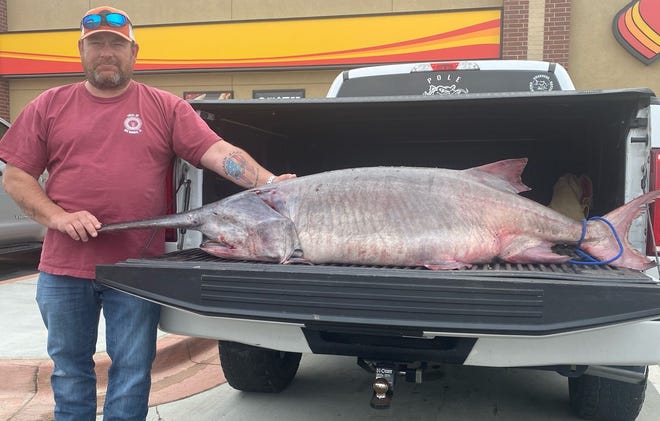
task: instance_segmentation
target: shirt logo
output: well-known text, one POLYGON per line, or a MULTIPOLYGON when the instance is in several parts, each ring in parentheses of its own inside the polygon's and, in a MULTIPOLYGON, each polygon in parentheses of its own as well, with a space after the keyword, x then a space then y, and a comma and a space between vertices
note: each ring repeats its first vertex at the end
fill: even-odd
POLYGON ((141 119, 138 114, 128 114, 124 121, 124 132, 131 134, 139 134, 143 130, 141 130, 143 123, 141 119))

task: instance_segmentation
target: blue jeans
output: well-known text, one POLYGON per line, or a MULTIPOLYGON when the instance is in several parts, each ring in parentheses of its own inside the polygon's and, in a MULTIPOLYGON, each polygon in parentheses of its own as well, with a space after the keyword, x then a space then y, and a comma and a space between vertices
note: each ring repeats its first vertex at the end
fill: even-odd
POLYGON ((151 369, 156 351, 157 326, 160 314, 160 306, 150 302, 98 284, 95 280, 48 274, 43 272, 39 276, 37 287, 37 301, 48 332, 47 350, 54 363, 54 369, 51 380, 55 401, 55 417, 56 421, 71 420, 79 421, 96 419, 97 397, 93 356, 96 350, 96 342, 101 308, 106 322, 106 350, 111 360, 108 376, 108 384, 104 409, 104 420, 145 420, 148 410, 148 402, 151 383, 151 369))

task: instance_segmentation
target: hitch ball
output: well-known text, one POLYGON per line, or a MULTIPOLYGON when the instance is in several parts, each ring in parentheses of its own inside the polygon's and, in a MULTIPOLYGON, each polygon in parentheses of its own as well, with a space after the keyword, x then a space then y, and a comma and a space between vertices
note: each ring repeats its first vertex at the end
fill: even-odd
POLYGON ((373 385, 373 389, 378 399, 385 399, 390 387, 389 384, 386 379, 382 378, 379 378, 374 381, 373 385))
POLYGON ((370 403, 371 407, 375 409, 386 409, 390 407, 393 394, 392 388, 389 382, 384 378, 377 378, 373 384, 373 388, 374 392, 370 403))

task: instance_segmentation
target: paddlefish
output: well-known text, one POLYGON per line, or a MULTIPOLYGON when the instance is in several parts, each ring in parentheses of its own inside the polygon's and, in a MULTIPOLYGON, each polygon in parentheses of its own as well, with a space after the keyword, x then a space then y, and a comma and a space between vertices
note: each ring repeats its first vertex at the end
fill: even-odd
POLYGON ((621 253, 610 265, 644 271, 655 264, 632 247, 627 237, 632 221, 644 211, 647 205, 660 197, 660 190, 646 193, 605 215, 620 239, 622 251, 609 225, 601 220, 577 221, 519 194, 529 189, 521 179, 527 158, 505 160, 463 170, 409 167, 372 167, 343 169, 304 176, 250 189, 185 213, 103 226, 101 232, 116 230, 146 228, 181 228, 197 230, 204 234, 205 240, 200 247, 206 252, 223 258, 284 263, 302 262, 312 264, 327 263, 396 266, 422 266, 434 270, 467 268, 497 260, 514 263, 565 263, 572 257, 554 251, 554 245, 577 246, 598 260, 608 260, 621 253))

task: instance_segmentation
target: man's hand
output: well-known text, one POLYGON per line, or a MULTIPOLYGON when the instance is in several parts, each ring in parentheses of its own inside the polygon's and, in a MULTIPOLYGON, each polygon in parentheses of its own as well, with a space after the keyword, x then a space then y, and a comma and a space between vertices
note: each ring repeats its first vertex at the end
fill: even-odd
POLYGON ((90 237, 98 237, 98 231, 101 227, 101 224, 96 217, 87 211, 79 211, 77 212, 63 212, 52 218, 52 228, 69 235, 73 240, 87 242, 90 237))

